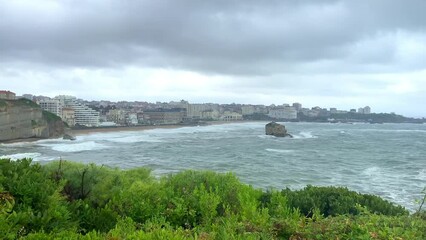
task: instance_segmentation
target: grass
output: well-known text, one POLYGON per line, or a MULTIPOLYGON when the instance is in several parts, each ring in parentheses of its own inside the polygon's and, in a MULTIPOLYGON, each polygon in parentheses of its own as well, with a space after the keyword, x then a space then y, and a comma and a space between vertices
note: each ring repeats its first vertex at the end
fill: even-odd
POLYGON ((57 121, 61 121, 61 118, 58 116, 50 112, 43 110, 42 113, 43 117, 48 123, 57 121))

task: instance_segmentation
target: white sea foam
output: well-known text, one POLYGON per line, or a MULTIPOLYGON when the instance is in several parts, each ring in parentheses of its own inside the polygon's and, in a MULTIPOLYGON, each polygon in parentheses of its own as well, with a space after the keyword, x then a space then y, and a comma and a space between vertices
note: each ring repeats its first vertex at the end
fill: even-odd
POLYGON ((311 132, 302 132, 304 131, 301 132, 298 134, 293 135, 293 138, 298 139, 307 139, 318 138, 318 137, 314 135, 313 136, 311 132))
POLYGON ((162 142, 163 140, 156 136, 151 136, 154 134, 147 134, 152 130, 148 130, 146 131, 125 131, 117 132, 103 133, 99 133, 87 135, 78 136, 78 141, 88 142, 92 141, 96 142, 101 141, 106 141, 118 143, 126 143, 149 142, 162 142))
POLYGON ((418 129, 357 129, 357 131, 366 132, 384 132, 395 133, 393 132, 400 133, 426 133, 426 130, 418 129))
POLYGON ((137 135, 133 136, 129 136, 112 138, 108 139, 108 141, 110 141, 120 143, 129 143, 146 142, 152 142, 156 143, 160 142, 164 142, 164 141, 159 139, 159 138, 148 136, 150 135, 137 135))
POLYGON ((419 171, 419 172, 415 177, 416 179, 426 181, 426 169, 423 169, 419 171))
POLYGON ((370 167, 362 171, 362 173, 363 175, 376 177, 381 174, 381 169, 379 167, 375 166, 371 167, 370 167))
POLYGON ((106 148, 107 148, 107 146, 102 144, 97 143, 93 141, 87 141, 89 142, 74 143, 60 144, 50 145, 50 146, 52 149, 53 150, 61 152, 78 152, 85 151, 100 150, 106 148))
POLYGON ((274 136, 270 135, 258 135, 257 137, 264 139, 271 139, 276 138, 274 136))
POLYGON ((31 159, 36 160, 43 154, 36 152, 31 152, 29 153, 19 153, 15 154, 7 155, 0 156, 0 159, 10 159, 15 161, 19 159, 28 158, 33 158, 31 159))
POLYGON ((274 149, 268 148, 264 150, 267 150, 265 151, 280 153, 289 153, 294 152, 294 150, 282 149, 274 149))
POLYGON ((13 143, 1 143, 0 146, 3 147, 13 148, 18 147, 22 147, 31 146, 35 144, 35 142, 17 142, 13 143))

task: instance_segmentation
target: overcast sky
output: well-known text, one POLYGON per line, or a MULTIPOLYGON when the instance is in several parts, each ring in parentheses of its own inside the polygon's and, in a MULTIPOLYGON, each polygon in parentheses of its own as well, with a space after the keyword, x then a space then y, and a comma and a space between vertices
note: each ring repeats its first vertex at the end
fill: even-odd
POLYGON ((113 100, 169 101, 183 99, 193 102, 272 104, 299 102, 306 106, 337 107, 341 109, 356 108, 369 105, 374 112, 395 112, 409 116, 426 117, 426 0, 303 0, 218 0, 214 1, 180 0, 0 0, 0 89, 10 90, 20 94, 28 93, 53 97, 59 94, 68 94, 89 100, 113 100))

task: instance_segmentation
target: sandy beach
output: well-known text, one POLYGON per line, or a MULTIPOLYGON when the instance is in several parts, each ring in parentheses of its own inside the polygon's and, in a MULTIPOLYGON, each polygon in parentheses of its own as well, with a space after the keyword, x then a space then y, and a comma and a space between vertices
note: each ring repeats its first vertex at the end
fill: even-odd
POLYGON ((141 131, 155 129, 169 129, 174 128, 187 127, 184 125, 149 125, 145 126, 127 126, 107 127, 92 128, 82 129, 74 129, 66 130, 66 133, 76 136, 80 135, 84 135, 94 133, 118 132, 123 131, 141 131))
MULTIPOLYGON (((205 122, 199 125, 182 125, 178 124, 170 125, 156 125, 134 126, 127 126, 105 127, 92 128, 80 129, 68 129, 64 132, 73 136, 85 135, 95 133, 121 132, 122 131, 142 131, 156 129, 169 129, 187 127, 205 126, 214 125, 229 124, 233 123, 254 122, 256 121, 211 121, 209 122, 205 122)), ((6 144, 10 143, 23 142, 32 142, 40 140, 43 140, 43 138, 28 138, 24 139, 17 139, 5 141, 0 141, 0 143, 6 144)))
POLYGON ((169 129, 187 127, 203 126, 214 125, 226 124, 246 122, 248 121, 212 121, 210 122, 206 122, 200 125, 181 125, 177 124, 173 125, 156 125, 134 126, 128 126, 106 127, 93 128, 81 129, 75 129, 67 130, 66 132, 74 136, 83 135, 94 133, 118 132, 123 131, 141 131, 155 129, 169 129))

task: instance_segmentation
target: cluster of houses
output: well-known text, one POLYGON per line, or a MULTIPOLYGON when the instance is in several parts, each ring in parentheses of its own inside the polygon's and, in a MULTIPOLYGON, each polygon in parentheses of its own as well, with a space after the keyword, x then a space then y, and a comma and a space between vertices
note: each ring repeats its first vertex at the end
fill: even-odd
MULTIPOLYGON (((327 109, 318 107, 310 108, 302 108, 302 104, 298 103, 266 106, 262 105, 234 104, 216 104, 212 103, 198 104, 193 104, 183 100, 176 102, 172 101, 167 103, 161 102, 154 103, 144 102, 132 102, 122 101, 118 102, 104 101, 86 101, 72 96, 60 95, 53 98, 28 94, 17 97, 13 92, 7 91, 0 91, 0 99, 6 99, 27 98, 39 104, 42 109, 53 113, 59 116, 70 126, 84 126, 88 127, 109 126, 158 125, 173 124, 196 123, 200 121, 240 121, 246 119, 253 119, 254 115, 258 119, 297 120, 300 115, 311 117, 323 116, 324 114, 337 113, 357 112, 354 108, 349 111, 336 110, 336 108, 327 109)), ((358 109, 358 113, 369 114, 371 110, 369 106, 358 109)))

